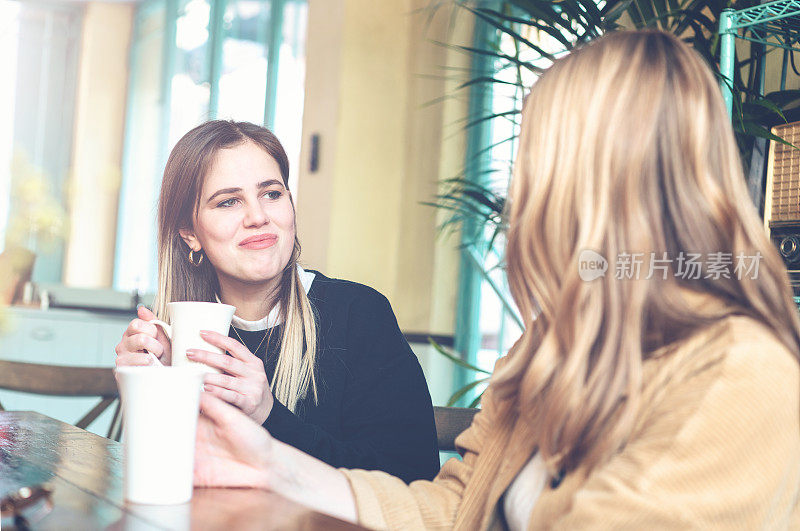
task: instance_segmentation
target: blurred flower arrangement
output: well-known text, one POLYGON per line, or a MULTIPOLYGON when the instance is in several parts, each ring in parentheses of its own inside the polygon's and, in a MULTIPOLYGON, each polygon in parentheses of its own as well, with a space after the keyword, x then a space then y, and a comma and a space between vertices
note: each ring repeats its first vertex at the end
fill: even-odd
POLYGON ((50 183, 42 169, 33 165, 22 151, 17 150, 13 156, 10 169, 11 173, 11 206, 6 238, 7 245, 19 245, 34 251, 39 250, 47 251, 61 241, 66 236, 66 213, 61 201, 53 195, 50 183))
POLYGON ((0 257, 0 309, 0 334, 8 327, 6 307, 14 298, 21 288, 20 284, 25 282, 33 265, 34 253, 45 253, 52 249, 65 237, 67 229, 66 223, 67 217, 64 206, 55 195, 44 170, 34 165, 23 151, 18 149, 14 153, 9 167, 11 188, 8 225, 6 229, 4 251, 0 257))

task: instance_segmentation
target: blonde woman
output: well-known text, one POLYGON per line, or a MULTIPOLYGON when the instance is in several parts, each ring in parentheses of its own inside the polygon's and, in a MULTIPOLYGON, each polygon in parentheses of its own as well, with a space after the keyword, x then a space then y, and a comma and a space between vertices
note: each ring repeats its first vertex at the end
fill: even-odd
POLYGON ((507 260, 510 289, 528 326, 507 357, 498 362, 475 423, 456 440, 464 459, 450 459, 433 482, 421 481, 407 485, 385 473, 334 469, 276 441, 239 413, 211 396, 203 396, 195 484, 253 486, 271 489, 323 511, 375 528, 646 529, 776 529, 798 524, 800 485, 800 325, 782 262, 767 238, 746 191, 732 132, 716 82, 701 58, 673 36, 656 31, 610 34, 558 61, 534 86, 525 105, 520 147, 510 194, 507 260), (638 276, 619 266, 640 253, 647 257, 638 276), (735 267, 738 256, 760 259, 757 271, 735 267), (702 256, 700 274, 685 274, 692 256, 702 256), (733 258, 727 275, 720 272, 717 252, 733 258), (602 276, 602 258, 610 262, 602 276))
MULTIPOLYGON (((209 374, 205 380, 208 393, 235 406, 278 439, 335 466, 385 470, 407 481, 432 478, 438 470, 438 455, 431 400, 419 363, 402 335, 387 299, 374 290, 360 284, 328 278, 316 271, 307 271, 299 266, 300 245, 296 235, 295 211, 288 185, 288 159, 278 139, 265 128, 244 122, 210 121, 188 132, 174 147, 166 164, 158 209, 159 239, 159 279, 155 313, 163 318, 170 301, 219 301, 237 307, 229 337, 209 332, 206 341, 227 351, 227 356, 199 350, 186 352, 189 358, 223 370, 222 374, 209 374)), ((152 351, 166 365, 170 360, 170 340, 151 321, 156 315, 140 307, 139 318, 132 321, 117 348, 117 365, 149 365, 152 351)))

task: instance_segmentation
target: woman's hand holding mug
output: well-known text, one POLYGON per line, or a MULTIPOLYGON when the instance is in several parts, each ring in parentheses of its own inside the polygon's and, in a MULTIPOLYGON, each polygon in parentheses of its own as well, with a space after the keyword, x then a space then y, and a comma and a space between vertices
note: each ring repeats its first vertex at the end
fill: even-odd
POLYGON ((171 365, 171 344, 170 340, 162 329, 151 322, 157 318, 147 307, 140 306, 137 311, 138 318, 131 321, 126 329, 120 342, 115 348, 116 356, 116 366, 143 366, 156 364, 156 359, 163 365, 171 365))
POLYGON ((263 424, 270 414, 274 401, 269 382, 265 372, 263 361, 250 352, 244 345, 232 338, 212 331, 202 331, 201 336, 206 342, 228 352, 230 355, 216 353, 195 349, 186 350, 188 360, 202 363, 221 370, 222 374, 207 374, 205 380, 205 390, 219 398, 237 407, 258 424, 263 424))
MULTIPOLYGON (((208 374, 205 379, 206 391, 237 407, 259 424, 265 422, 271 411, 274 401, 269 382, 266 375, 263 362, 249 351, 244 345, 233 339, 214 331, 201 331, 200 336, 207 344, 222 349, 222 354, 194 348, 186 349, 186 357, 188 361, 199 362, 221 371, 223 374, 208 374)), ((152 365, 158 362, 164 365, 172 365, 172 343, 162 324, 149 309, 142 306, 137 310, 139 318, 132 320, 115 349, 117 355, 116 366, 137 365, 152 365)), ((230 325, 230 314, 227 321, 226 327, 230 325)))

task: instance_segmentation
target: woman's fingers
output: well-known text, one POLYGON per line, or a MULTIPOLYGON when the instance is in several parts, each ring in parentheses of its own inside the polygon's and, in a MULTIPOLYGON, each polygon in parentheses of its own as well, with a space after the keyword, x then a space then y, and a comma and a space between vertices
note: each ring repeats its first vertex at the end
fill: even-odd
POLYGON ((227 336, 211 331, 204 330, 199 333, 203 339, 209 343, 230 353, 235 358, 246 364, 251 364, 256 363, 261 364, 261 360, 249 351, 243 344, 236 340, 227 336))
POLYGON ((235 406, 260 425, 268 418, 274 402, 269 383, 265 372, 264 363, 239 342, 231 338, 215 332, 201 331, 201 337, 212 345, 228 351, 231 355, 223 354, 196 349, 187 349, 186 354, 188 359, 194 362, 199 362, 220 370, 225 373, 218 378, 211 377, 206 387, 209 392, 235 406))
POLYGON ((115 349, 118 356, 137 352, 149 352, 156 356, 161 363, 169 366, 171 357, 171 342, 162 329, 149 321, 156 318, 152 311, 141 305, 137 310, 138 318, 132 320, 125 331, 120 342, 115 349))
POLYGON ((237 420, 236 415, 241 415, 241 412, 225 403, 223 400, 210 393, 201 393, 200 406, 201 413, 216 425, 225 428, 237 420))
POLYGON ((164 352, 164 348, 163 344, 153 337, 143 334, 137 334, 137 335, 129 337, 125 343, 129 347, 129 351, 148 351, 160 358, 164 352))
POLYGON ((211 384, 205 384, 203 389, 207 392, 230 404, 235 406, 240 409, 243 407, 244 397, 241 393, 226 388, 211 384))
MULTIPOLYGON (((161 361, 168 365, 171 364, 171 340, 160 326, 153 325, 156 329, 156 333, 155 337, 163 346, 163 355, 160 357, 161 361)), ((150 309, 149 309, 143 305, 136 310, 139 318, 147 322, 158 318, 150 309)))
POLYGON ((155 314, 149 309, 145 305, 140 305, 137 309, 137 314, 140 319, 144 321, 151 321, 157 318, 155 314))
POLYGON ((270 457, 271 439, 267 431, 247 417, 243 413, 211 393, 205 391, 201 396, 201 414, 198 420, 197 439, 194 473, 195 485, 199 486, 267 488, 267 458, 270 457))
POLYGON ((230 356, 206 351, 190 349, 187 353, 187 358, 192 361, 202 363, 221 370, 224 374, 209 374, 205 376, 205 389, 221 399, 235 406, 259 424, 263 424, 270 414, 274 401, 262 362, 258 367, 252 367, 230 356))
POLYGON ((115 362, 117 367, 128 366, 146 366, 155 365, 156 361, 149 353, 127 353, 116 356, 115 362))
POLYGON ((234 391, 238 393, 243 393, 245 390, 246 384, 245 380, 225 374, 207 374, 205 377, 205 383, 234 391))
POLYGON ((192 361, 203 363, 235 376, 248 376, 252 371, 241 361, 226 354, 222 354, 196 349, 187 349, 186 354, 187 358, 192 361))
POLYGON ((255 411, 261 401, 264 390, 258 380, 237 377, 224 374, 208 374, 205 378, 205 389, 210 392, 216 390, 215 395, 232 404, 238 407, 249 415, 251 412, 255 411), (226 390, 232 393, 223 392, 218 390, 226 390))
POLYGON ((138 318, 131 321, 123 336, 130 336, 138 334, 146 334, 156 339, 158 332, 158 327, 154 324, 142 319, 138 318))
POLYGON ((160 359, 162 358, 164 352, 164 348, 163 344, 148 335, 142 334, 123 337, 122 341, 115 347, 115 351, 118 356, 135 353, 150 352, 160 359))

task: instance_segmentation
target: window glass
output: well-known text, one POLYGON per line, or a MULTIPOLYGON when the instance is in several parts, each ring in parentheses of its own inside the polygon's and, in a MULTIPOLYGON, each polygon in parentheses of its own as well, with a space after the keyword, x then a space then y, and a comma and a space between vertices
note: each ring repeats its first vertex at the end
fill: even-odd
POLYGON ((263 123, 265 114, 265 102, 267 83, 268 49, 267 34, 270 29, 270 3, 255 0, 237 0, 228 2, 223 19, 224 29, 224 37, 222 45, 221 73, 219 81, 219 96, 217 117, 257 123, 263 123))
POLYGON ((62 275, 68 182, 70 176, 72 131, 74 126, 74 105, 77 82, 77 71, 83 8, 78 4, 67 4, 2 1, 0 5, 0 67, 4 73, 0 80, 0 199, 0 248, 10 244, 21 244, 37 254, 33 275, 35 281, 60 282, 62 275))
POLYGON ((210 118, 209 105, 211 82, 209 76, 210 47, 209 36, 211 5, 208 0, 182 0, 176 21, 174 59, 170 81, 169 134, 169 150, 187 132, 200 123, 210 118))
MULTIPOLYGON (((5 246, 5 236, 8 219, 7 215, 9 211, 11 179, 11 164, 13 152, 13 120, 16 85, 14 75, 0 76, 0 134, 0 252, 5 246)), ((0 4, 0 72, 16 72, 17 64, 19 29, 18 15, 20 6, 18 2, 2 0, 0 4)))
POLYGON ((156 273, 156 205, 167 140, 163 130, 167 109, 162 98, 164 56, 167 16, 165 2, 152 1, 142 4, 136 14, 130 64, 128 103, 123 156, 123 179, 120 194, 117 237, 116 241, 114 283, 116 288, 128 291, 137 290, 144 292, 152 290, 156 273))
POLYGON ((276 100, 282 104, 275 106, 272 126, 275 133, 284 145, 290 162, 290 186, 295 202, 299 201, 297 180, 302 136, 302 118, 304 102, 305 62, 306 51, 305 47, 307 15, 308 8, 305 1, 292 1, 286 3, 283 10, 282 39, 280 46, 276 93, 276 100))

